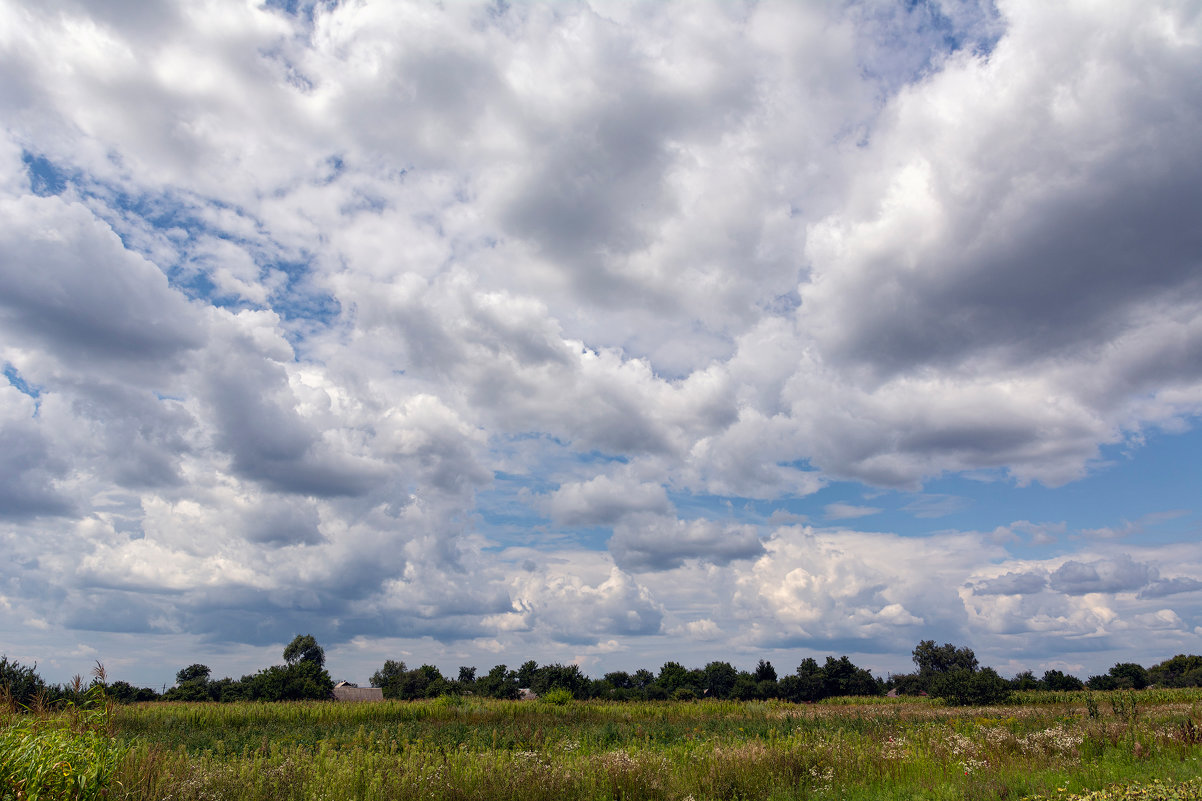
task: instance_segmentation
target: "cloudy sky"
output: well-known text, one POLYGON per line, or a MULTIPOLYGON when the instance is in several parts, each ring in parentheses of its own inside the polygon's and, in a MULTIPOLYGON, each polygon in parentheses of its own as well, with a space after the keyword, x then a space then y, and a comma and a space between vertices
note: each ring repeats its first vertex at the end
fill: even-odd
POLYGON ((1192 0, 816 0, 804 2, 509 2, 0 0, 0 642, 0 651, 58 682, 102 659, 117 678, 159 686, 192 661, 234 677, 273 664, 292 635, 311 631, 326 648, 334 676, 363 681, 388 658, 443 667, 578 661, 587 673, 724 659, 746 668, 765 657, 789 672, 806 656, 845 655, 879 673, 905 670, 920 638, 968 645, 1004 673, 1059 668, 1085 676, 1126 660, 1149 664, 1202 646, 1202 6, 1192 0))

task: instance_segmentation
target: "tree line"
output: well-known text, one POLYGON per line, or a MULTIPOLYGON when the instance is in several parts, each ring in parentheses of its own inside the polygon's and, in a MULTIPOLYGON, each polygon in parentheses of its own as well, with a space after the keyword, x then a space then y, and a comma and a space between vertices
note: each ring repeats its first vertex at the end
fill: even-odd
MULTIPOLYGON (((1083 680, 1056 670, 1046 670, 1041 678, 1026 670, 1007 680, 990 667, 981 667, 972 649, 925 639, 913 649, 914 672, 878 678, 846 657, 804 658, 793 672, 782 676, 770 662, 761 659, 753 670, 739 670, 726 661, 711 661, 702 668, 687 668, 675 660, 664 663, 659 670, 614 671, 592 679, 575 664, 539 664, 531 659, 514 670, 501 663, 480 676, 474 667, 462 666, 452 679, 429 663, 410 670, 403 661, 389 660, 371 676, 371 686, 381 688, 385 698, 406 700, 468 694, 515 700, 524 688, 541 697, 553 692, 581 700, 686 700, 706 698, 741 700, 781 700, 796 703, 816 702, 833 696, 928 695, 956 704, 990 704, 1004 702, 1012 691, 1040 689, 1053 691, 1139 689, 1150 686, 1202 687, 1202 655, 1178 655, 1148 668, 1135 663, 1117 663, 1106 673, 1083 680)), ((270 701, 328 699, 335 685, 325 668, 325 650, 308 634, 297 636, 283 651, 284 662, 240 678, 212 679, 210 667, 197 663, 178 670, 175 685, 163 693, 119 681, 104 684, 107 696, 120 702, 163 701, 270 701)), ((14 707, 54 706, 76 701, 85 688, 78 677, 68 685, 47 685, 32 668, 0 656, 0 701, 14 707)))

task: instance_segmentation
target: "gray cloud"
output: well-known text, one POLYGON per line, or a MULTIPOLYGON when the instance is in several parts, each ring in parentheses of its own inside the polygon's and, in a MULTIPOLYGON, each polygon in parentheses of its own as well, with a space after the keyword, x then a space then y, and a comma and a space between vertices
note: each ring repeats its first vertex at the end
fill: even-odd
POLYGON ((77 512, 74 502, 56 487, 56 482, 64 477, 69 465, 66 460, 52 454, 47 443, 34 426, 15 422, 0 424, 0 516, 7 518, 68 515, 77 512))
POLYGON ((1044 572, 1032 571, 1030 572, 1013 572, 1004 574, 996 578, 979 581, 972 585, 973 592, 978 595, 1022 595, 1043 591, 1048 585, 1048 577, 1044 572))
POLYGON ((616 479, 606 476, 599 476, 589 481, 564 484, 552 494, 549 505, 553 520, 560 525, 612 525, 628 514, 643 513, 667 513, 671 508, 664 488, 658 484, 642 484, 635 481, 616 479))
POLYGON ((1159 578, 1158 570, 1151 565, 1135 562, 1129 555, 1120 555, 1112 559, 1095 561, 1087 563, 1069 559, 1049 575, 1048 584, 1051 589, 1070 595, 1080 595, 1099 592, 1130 592, 1144 588, 1159 578))
POLYGON ((32 339, 72 365, 83 366, 98 360, 104 363, 162 362, 203 343, 204 333, 198 312, 168 286, 166 278, 154 265, 125 250, 113 231, 78 204, 66 204, 57 198, 26 197, 5 204, 10 223, 0 228, 0 325, 23 340, 32 339))
POLYGON ((617 526, 608 545, 616 563, 625 569, 635 571, 658 571, 680 567, 687 560, 696 559, 702 562, 724 566, 734 560, 754 559, 765 552, 755 528, 748 526, 725 526, 714 521, 702 520, 685 521, 670 517, 641 515, 632 517, 617 526))
POLYGON ((1139 591, 1139 598, 1160 598, 1183 593, 1197 592, 1202 589, 1202 581, 1191 577, 1177 577, 1165 579, 1153 580, 1139 591))

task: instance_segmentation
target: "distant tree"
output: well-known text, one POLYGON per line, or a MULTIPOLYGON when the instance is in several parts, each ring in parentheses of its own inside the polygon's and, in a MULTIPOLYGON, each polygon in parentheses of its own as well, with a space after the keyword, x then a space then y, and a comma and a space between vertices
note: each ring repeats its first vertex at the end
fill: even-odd
POLYGON ((1158 686, 1181 687, 1202 686, 1202 656, 1180 654, 1149 668, 1147 677, 1150 684, 1154 684, 1158 686))
POLYGON ((708 697, 722 699, 729 698, 740 672, 728 662, 713 661, 707 664, 703 672, 702 683, 703 694, 708 697))
POLYGON ((125 681, 118 680, 107 686, 106 695, 121 704, 126 704, 156 700, 160 694, 151 688, 137 688, 125 681))
POLYGON ((535 676, 538 670, 538 663, 534 660, 529 660, 520 666, 517 672, 517 678, 520 688, 531 688, 534 682, 535 676))
POLYGON ((992 668, 987 667, 979 670, 970 670, 966 668, 957 668, 940 674, 932 681, 932 694, 953 705, 990 705, 1004 702, 1010 695, 1010 685, 992 668))
POLYGON ((632 677, 633 688, 645 691, 654 685, 656 678, 653 672, 644 668, 635 671, 632 677))
POLYGON ((188 682, 207 682, 211 673, 211 669, 205 665, 197 663, 181 669, 176 673, 176 683, 181 684, 188 682))
POLYGON ((324 649, 320 646, 312 635, 306 634, 296 636, 284 650, 283 657, 286 663, 290 666, 302 661, 314 663, 319 669, 324 667, 325 658, 324 649))
POLYGON ((822 671, 822 679, 823 693, 825 697, 840 696, 861 696, 880 695, 881 687, 869 671, 854 665, 846 655, 840 658, 828 657, 822 671))
POLYGON ((1107 673, 1108 674, 1094 675, 1089 677, 1085 683, 1090 690, 1105 691, 1121 689, 1122 685, 1115 677, 1107 673))
POLYGON ((937 675, 959 669, 974 671, 978 668, 978 661, 972 649, 965 647, 958 648, 950 642, 938 647, 933 640, 923 640, 915 647, 912 656, 921 676, 937 675))
POLYGON ((1041 682, 1044 689, 1055 691, 1075 691, 1083 689, 1084 683, 1078 678, 1072 675, 1068 675, 1058 670, 1050 669, 1044 672, 1041 682))
POLYGON ((757 682, 754 675, 746 671, 739 671, 729 696, 736 700, 754 700, 769 697, 763 694, 760 685, 775 685, 775 682, 757 682))
POLYGON ((891 674, 886 682, 886 687, 900 695, 916 696, 927 692, 928 682, 920 678, 918 673, 911 673, 907 674, 891 674))
POLYGON ((517 697, 519 689, 517 674, 508 670, 506 665, 501 664, 492 668, 487 675, 477 680, 476 685, 476 692, 489 697, 505 699, 513 699, 517 697))
POLYGON ((1044 687, 1039 680, 1035 678, 1033 672, 1029 670, 1025 670, 1016 674, 1010 683, 1013 690, 1036 690, 1044 687))
POLYGON ((48 688, 36 671, 36 663, 32 666, 25 666, 16 661, 11 661, 4 655, 0 660, 0 688, 6 688, 12 703, 22 707, 28 707, 39 694, 44 694, 48 688))
POLYGON ((615 671, 604 674, 604 680, 610 684, 616 690, 622 690, 633 689, 633 680, 630 674, 624 671, 615 671))
POLYGON ((689 684, 689 671, 676 661, 669 661, 662 666, 656 680, 658 686, 670 695, 680 688, 689 684))
POLYGON ((457 682, 466 689, 471 689, 475 683, 477 671, 475 667, 459 666, 457 682))
POLYGON ((771 662, 760 659, 753 674, 756 682, 770 681, 775 682, 778 678, 776 671, 771 662))
POLYGON ((1142 689, 1148 685, 1148 670, 1136 663, 1119 663, 1110 668, 1109 675, 1115 678, 1120 688, 1128 689, 1142 689))
POLYGON ((807 657, 801 663, 794 674, 783 678, 778 681, 778 688, 780 697, 793 703, 812 703, 822 699, 825 695, 823 676, 822 670, 814 659, 807 657))
POLYGON ((582 673, 578 665, 574 664, 552 664, 543 666, 536 671, 530 688, 539 696, 543 696, 555 689, 562 689, 568 691, 577 699, 582 699, 588 696, 589 679, 582 673))
POLYGON ((374 673, 369 680, 371 686, 382 689, 385 697, 391 699, 399 697, 400 684, 408 669, 403 661, 386 660, 382 668, 374 673))

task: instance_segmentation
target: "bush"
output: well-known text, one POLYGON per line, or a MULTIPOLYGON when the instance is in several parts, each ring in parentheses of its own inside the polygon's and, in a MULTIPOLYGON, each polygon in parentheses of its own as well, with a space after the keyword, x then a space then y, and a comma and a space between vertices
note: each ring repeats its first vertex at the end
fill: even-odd
POLYGON ((28 707, 39 693, 45 692, 46 686, 36 671, 36 664, 31 667, 26 667, 15 661, 11 661, 6 657, 0 657, 0 697, 6 696, 12 705, 20 707, 28 707))
POLYGON ((559 706, 563 706, 569 703, 573 700, 573 695, 569 690, 557 687, 550 690, 540 697, 540 700, 547 704, 559 706))

